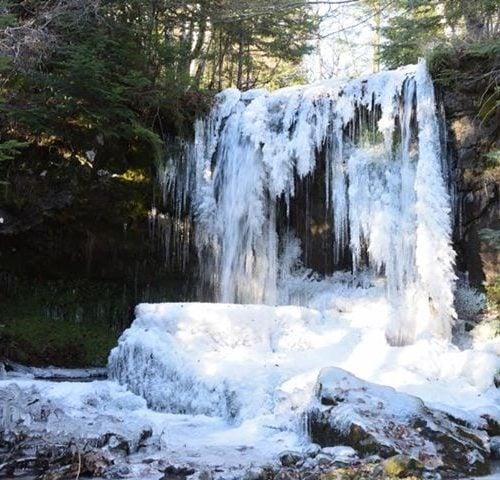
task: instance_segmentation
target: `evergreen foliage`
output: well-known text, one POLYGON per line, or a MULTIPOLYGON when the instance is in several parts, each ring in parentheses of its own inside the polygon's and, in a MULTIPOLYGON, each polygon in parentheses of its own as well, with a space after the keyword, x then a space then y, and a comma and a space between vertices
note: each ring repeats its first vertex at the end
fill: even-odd
POLYGON ((497 0, 479 0, 472 2, 468 0, 398 0, 391 3, 391 7, 388 11, 389 18, 386 26, 382 29, 385 41, 381 45, 381 60, 387 67, 394 68, 405 64, 416 63, 418 58, 427 56, 431 50, 439 51, 453 47, 461 47, 466 46, 477 50, 477 44, 491 46, 495 44, 498 50, 498 35, 500 27, 500 11, 497 0))
POLYGON ((20 149, 11 141, 25 142, 50 150, 50 156, 73 160, 89 167, 106 168, 127 163, 133 165, 138 157, 154 160, 161 154, 164 137, 185 133, 191 123, 193 113, 203 107, 203 99, 210 91, 232 86, 245 89, 260 85, 283 85, 300 76, 300 60, 308 49, 307 42, 316 26, 314 16, 303 1, 278 0, 272 4, 265 0, 203 0, 196 2, 173 0, 94 0, 34 1, 0 0, 0 96, 1 140, 7 141, 2 148, 3 159, 11 159, 20 149))
POLYGON ((20 152, 22 148, 26 147, 29 144, 26 142, 20 142, 16 140, 7 140, 7 141, 0 143, 0 163, 7 160, 11 160, 20 152))

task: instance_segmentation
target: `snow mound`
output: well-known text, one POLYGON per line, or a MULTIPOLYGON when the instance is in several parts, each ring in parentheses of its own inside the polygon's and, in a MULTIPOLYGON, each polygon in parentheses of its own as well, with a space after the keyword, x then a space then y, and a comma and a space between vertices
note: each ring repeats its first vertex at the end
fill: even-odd
POLYGON ((75 437, 87 442, 97 442, 102 437, 110 433, 126 438, 132 443, 137 444, 143 431, 152 430, 151 424, 147 419, 134 417, 135 412, 146 410, 146 401, 113 382, 102 381, 88 382, 48 382, 19 377, 11 380, 0 380, 0 432, 18 432, 24 430, 31 435, 42 434, 49 432, 56 433, 60 441, 69 441, 75 437), (127 416, 127 421, 123 422, 123 416, 127 416))
POLYGON ((125 331, 109 358, 109 376, 144 398, 152 409, 171 413, 200 414, 222 418, 236 424, 251 420, 286 429, 299 430, 304 413, 313 399, 316 378, 321 368, 331 365, 345 369, 364 379, 388 385, 421 398, 425 401, 460 416, 472 424, 482 425, 481 415, 499 416, 499 395, 493 384, 494 375, 500 364, 493 345, 482 351, 479 343, 472 349, 462 351, 447 342, 429 338, 404 347, 389 346, 383 329, 387 320, 383 291, 377 296, 377 289, 352 289, 325 310, 291 306, 278 306, 189 303, 157 304, 140 304, 136 310, 136 318, 131 327, 125 331))
POLYGON ((319 325, 322 316, 319 311, 298 307, 279 307, 238 305, 185 303, 187 304, 142 304, 137 307, 135 323, 122 336, 117 347, 109 355, 109 375, 125 384, 134 392, 146 398, 150 407, 175 413, 202 414, 232 418, 271 411, 276 399, 268 389, 270 382, 274 383, 285 380, 279 366, 283 352, 300 352, 310 348, 316 339, 311 336, 313 325, 319 325))

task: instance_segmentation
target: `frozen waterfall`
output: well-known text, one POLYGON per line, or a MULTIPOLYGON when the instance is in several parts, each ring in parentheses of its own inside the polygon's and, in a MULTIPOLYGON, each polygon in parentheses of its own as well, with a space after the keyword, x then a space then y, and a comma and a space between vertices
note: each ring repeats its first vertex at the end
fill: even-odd
POLYGON ((197 121, 194 145, 190 145, 181 161, 167 162, 163 169, 166 193, 174 196, 179 225, 188 216, 194 225, 194 244, 198 253, 201 285, 210 293, 208 299, 226 303, 307 304, 307 290, 339 270, 350 270, 354 282, 369 278, 383 281, 391 311, 386 336, 392 344, 404 344, 429 335, 449 338, 455 314, 453 309, 454 253, 451 244, 451 215, 433 86, 424 63, 392 71, 383 72, 342 84, 334 81, 273 91, 255 90, 243 92, 230 88, 217 95, 212 109, 206 117, 197 121))

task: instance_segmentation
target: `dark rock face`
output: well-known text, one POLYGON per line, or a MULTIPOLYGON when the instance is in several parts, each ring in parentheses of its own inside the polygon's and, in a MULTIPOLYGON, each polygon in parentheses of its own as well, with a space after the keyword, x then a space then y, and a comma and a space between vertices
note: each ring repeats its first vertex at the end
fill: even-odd
POLYGON ((487 284, 493 284, 498 275, 499 249, 481 234, 482 229, 500 230, 500 195, 499 191, 500 169, 498 165, 492 165, 487 156, 491 152, 500 148, 500 111, 486 120, 481 120, 478 116, 479 102, 487 86, 479 83, 445 89, 441 94, 445 111, 448 143, 448 153, 453 173, 451 179, 455 189, 455 225, 454 238, 457 255, 457 265, 460 271, 468 272, 470 283, 477 287, 487 284))
POLYGON ((363 381, 343 370, 336 368, 328 368, 321 371, 317 383, 317 396, 318 404, 309 411, 309 427, 312 441, 322 446, 349 445, 363 455, 377 454, 384 458, 400 454, 411 456, 420 462, 428 469, 438 469, 444 472, 456 472, 472 475, 486 474, 489 469, 489 448, 486 433, 465 426, 443 412, 429 408, 419 398, 396 391, 392 388, 363 381))
POLYGON ((13 164, 5 192, 0 188, 0 321, 5 328, 0 328, 0 356, 19 363, 40 366, 54 365, 68 367, 102 366, 119 333, 129 325, 135 305, 141 301, 175 300, 188 298, 184 274, 174 262, 166 263, 162 229, 157 225, 154 229, 148 215, 159 194, 152 166, 139 164, 129 170, 117 165, 108 175, 97 173, 91 168, 47 160, 37 152, 13 164), (90 335, 78 334, 79 329, 87 331, 90 335), (95 337, 93 343, 84 339, 95 337))

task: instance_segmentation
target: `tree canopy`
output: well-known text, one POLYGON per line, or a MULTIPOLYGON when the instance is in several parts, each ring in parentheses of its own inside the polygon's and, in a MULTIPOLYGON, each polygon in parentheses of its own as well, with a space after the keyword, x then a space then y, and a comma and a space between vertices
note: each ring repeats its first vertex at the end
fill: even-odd
POLYGON ((316 26, 315 16, 305 1, 277 0, 271 4, 265 0, 49 0, 42 2, 34 0, 0 0, 0 101, 2 157, 11 158, 28 144, 49 149, 52 155, 90 165, 105 165, 108 159, 140 154, 150 156, 158 155, 164 135, 178 133, 192 118, 194 112, 202 108, 206 93, 231 86, 247 89, 256 86, 281 86, 301 79, 301 58, 309 50, 308 41, 316 26))
MULTIPOLYGON (((46 149, 50 156, 102 169, 111 161, 122 163, 133 157, 154 158, 160 154, 164 138, 188 130, 195 113, 203 109, 210 93, 232 86, 242 89, 264 86, 273 88, 305 81, 303 58, 314 46, 312 40, 320 34, 321 15, 338 17, 340 8, 361 7, 362 19, 353 18, 354 26, 363 23, 374 28, 375 58, 372 68, 393 67, 415 62, 434 48, 441 49, 455 39, 475 44, 486 39, 498 52, 498 4, 496 0, 337 0, 312 1, 303 0, 44 0, 0 0, 0 155, 2 168, 26 148, 46 149)), ((352 22, 346 22, 345 28, 353 27, 352 22)))
POLYGON ((387 23, 382 29, 383 39, 381 47, 381 60, 388 67, 392 68, 406 64, 415 63, 420 57, 424 57, 434 48, 442 48, 447 45, 465 43, 469 45, 484 41, 497 40, 500 27, 500 11, 497 0, 479 0, 475 1, 465 0, 398 0, 387 5, 387 23))

